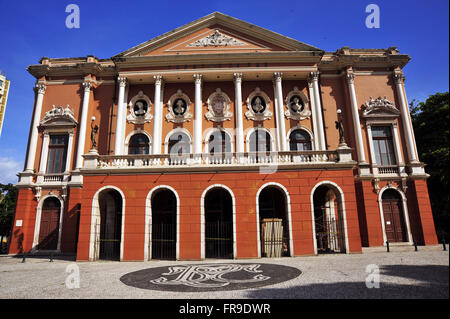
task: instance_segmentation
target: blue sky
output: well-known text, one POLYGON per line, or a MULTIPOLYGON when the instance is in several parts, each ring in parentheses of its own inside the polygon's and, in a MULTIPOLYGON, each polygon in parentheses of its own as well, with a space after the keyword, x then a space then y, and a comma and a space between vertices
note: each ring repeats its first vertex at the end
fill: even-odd
POLYGON ((58 0, 50 1, 14 1, 0 0, 0 29, 2 33, 0 45, 0 69, 4 71, 11 83, 4 124, 0 139, 0 183, 17 182, 15 174, 23 169, 32 113, 34 96, 33 87, 35 80, 26 70, 27 65, 36 64, 43 55, 51 58, 70 57, 81 57, 91 54, 101 58, 108 58, 127 49, 215 11, 226 14, 328 51, 334 51, 343 46, 358 48, 385 48, 396 45, 402 53, 410 55, 412 59, 404 69, 406 77, 406 89, 409 101, 413 99, 423 101, 432 93, 448 91, 449 83, 449 0, 444 0, 348 1, 290 1, 286 0, 232 1, 153 1, 97 1, 58 0), (373 3, 380 7, 380 29, 365 28, 366 6, 373 3), (65 21, 68 14, 64 10, 72 2, 80 7, 80 29, 66 29, 65 21))

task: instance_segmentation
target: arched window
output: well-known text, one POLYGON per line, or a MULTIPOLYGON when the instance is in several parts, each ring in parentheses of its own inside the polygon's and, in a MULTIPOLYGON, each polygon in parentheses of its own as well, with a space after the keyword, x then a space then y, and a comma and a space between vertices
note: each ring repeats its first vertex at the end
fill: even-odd
POLYGON ((297 130, 292 131, 289 137, 290 149, 292 151, 307 151, 312 150, 311 141, 309 134, 305 131, 300 129, 295 129, 297 130))
POLYGON ((231 153, 231 143, 229 135, 226 132, 217 130, 210 135, 208 142, 208 151, 211 155, 221 153, 231 153))
POLYGON ((128 150, 128 154, 132 155, 133 154, 149 154, 149 138, 144 134, 135 134, 130 138, 128 150))
POLYGON ((266 131, 261 129, 258 129, 251 133, 249 140, 250 148, 250 152, 267 152, 271 151, 271 138, 270 134, 266 131))
POLYGON ((188 154, 190 153, 190 139, 188 135, 182 132, 178 132, 170 136, 168 146, 168 153, 171 154, 175 155, 188 154))

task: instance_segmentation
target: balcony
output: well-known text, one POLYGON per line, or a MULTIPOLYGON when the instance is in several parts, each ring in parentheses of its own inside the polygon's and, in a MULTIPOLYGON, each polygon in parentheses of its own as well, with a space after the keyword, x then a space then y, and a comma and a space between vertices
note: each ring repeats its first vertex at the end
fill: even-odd
POLYGON ((84 155, 85 163, 83 170, 86 173, 104 171, 128 171, 132 170, 145 171, 193 171, 224 170, 254 170, 267 168, 272 169, 275 167, 282 169, 304 168, 341 167, 351 168, 355 163, 351 158, 350 153, 350 149, 341 150, 316 151, 263 152, 204 154, 183 154, 139 155, 99 155, 95 150, 91 150, 88 154, 84 155))
POLYGON ((378 174, 385 175, 398 175, 399 173, 399 167, 396 165, 392 165, 388 166, 378 166, 378 174))

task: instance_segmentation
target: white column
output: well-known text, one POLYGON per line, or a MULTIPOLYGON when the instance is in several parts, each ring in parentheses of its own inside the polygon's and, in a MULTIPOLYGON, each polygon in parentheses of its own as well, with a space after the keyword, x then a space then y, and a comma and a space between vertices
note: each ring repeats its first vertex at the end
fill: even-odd
POLYGON ((408 107, 404 93, 404 75, 400 73, 395 73, 394 76, 397 92, 400 103, 400 108, 402 121, 404 132, 406 139, 406 143, 408 154, 409 162, 417 162, 418 160, 416 154, 412 125, 411 127, 410 122, 410 116, 409 112, 408 107))
POLYGON ((39 173, 45 174, 46 170, 46 166, 48 157, 49 137, 49 133, 47 132, 48 133, 44 133, 41 156, 40 162, 39 173))
POLYGON ((84 91, 83 101, 82 106, 80 123, 78 133, 79 139, 78 137, 77 154, 75 169, 78 170, 83 167, 83 159, 82 155, 84 154, 85 146, 86 134, 86 130, 88 118, 88 110, 89 106, 90 94, 92 83, 88 81, 83 83, 84 91))
POLYGON ((235 95, 235 116, 236 138, 236 153, 244 153, 244 141, 243 122, 242 99, 242 73, 234 73, 235 95))
POLYGON ((125 125, 126 105, 124 102, 125 91, 127 80, 127 78, 123 77, 118 77, 119 86, 118 105, 118 109, 116 123, 115 141, 114 152, 115 155, 123 155, 123 147, 125 135, 125 125))
POLYGON ((162 125, 162 112, 163 114, 162 105, 161 95, 162 89, 162 75, 154 76, 155 82, 154 114, 153 133, 153 143, 152 148, 153 154, 161 154, 161 147, 162 125))
POLYGON ((395 153, 396 153, 397 164, 399 168, 399 173, 402 174, 406 174, 404 161, 401 153, 399 136, 398 133, 398 127, 397 123, 393 123, 392 128, 395 153))
POLYGON ((73 143, 74 132, 69 132, 69 136, 67 150, 67 155, 66 162, 65 171, 68 172, 70 171, 70 167, 71 159, 72 155, 73 143))
POLYGON ((313 79, 310 75, 307 80, 308 84, 308 88, 310 97, 310 103, 312 115, 312 122, 314 137, 314 150, 321 150, 320 137, 320 132, 318 124, 318 113, 317 106, 315 101, 315 97, 313 85, 313 79))
POLYGON ((369 146, 372 165, 372 172, 375 176, 376 175, 378 174, 378 170, 373 143, 373 137, 372 135, 371 124, 369 123, 366 124, 368 138, 369 142, 369 146))
POLYGON ((317 126, 319 142, 318 142, 320 151, 321 150, 326 150, 325 131, 324 131, 322 111, 322 110, 319 87, 318 83, 319 77, 319 72, 311 72, 310 74, 310 78, 312 82, 313 88, 314 99, 316 118, 317 123, 316 124, 317 126))
POLYGON ((35 91, 37 92, 37 95, 35 107, 33 120, 31 130, 31 134, 29 144, 29 148, 26 163, 25 172, 32 173, 34 168, 38 136, 39 132, 38 131, 42 109, 43 100, 46 89, 46 85, 41 83, 37 83, 35 87, 35 91))
POLYGON ((275 95, 277 102, 278 113, 277 120, 279 136, 279 144, 280 148, 279 151, 288 151, 287 146, 287 141, 284 117, 284 108, 282 88, 282 72, 274 72, 275 88, 275 95))
POLYGON ((194 74, 195 86, 195 95, 194 118, 194 154, 202 154, 202 87, 201 89, 202 83, 202 74, 194 74))
POLYGON ((356 147, 358 158, 358 162, 366 164, 362 135, 359 115, 359 111, 356 96, 354 84, 354 74, 346 72, 346 75, 350 97, 351 106, 353 123, 356 140, 356 147))

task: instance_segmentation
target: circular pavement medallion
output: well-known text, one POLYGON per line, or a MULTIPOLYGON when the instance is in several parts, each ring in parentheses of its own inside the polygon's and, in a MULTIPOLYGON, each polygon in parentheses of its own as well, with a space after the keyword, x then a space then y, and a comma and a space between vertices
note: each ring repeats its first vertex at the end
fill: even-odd
POLYGON ((282 265, 258 263, 219 263, 215 264, 203 264, 175 265, 145 269, 133 272, 123 275, 120 279, 124 284, 135 287, 144 289, 170 291, 185 292, 220 291, 227 290, 236 290, 253 288, 271 285, 286 281, 295 278, 301 274, 300 270, 296 268, 282 265))

